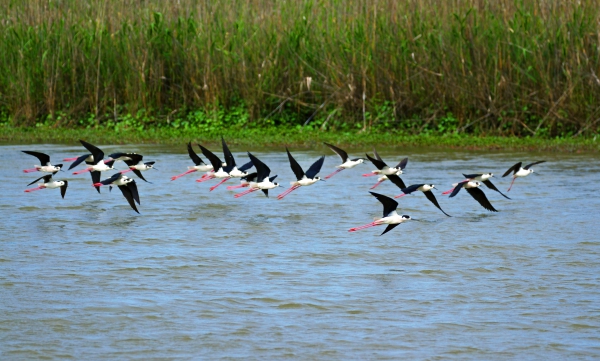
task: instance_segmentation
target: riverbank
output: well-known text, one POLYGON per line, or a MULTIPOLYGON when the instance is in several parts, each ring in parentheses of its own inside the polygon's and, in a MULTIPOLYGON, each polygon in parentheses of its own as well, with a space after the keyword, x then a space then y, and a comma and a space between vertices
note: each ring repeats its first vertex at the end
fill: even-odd
POLYGON ((370 131, 362 132, 344 132, 322 131, 305 128, 279 127, 242 129, 217 131, 209 133, 191 129, 184 130, 180 129, 159 128, 140 130, 124 130, 116 131, 109 129, 70 129, 45 127, 29 128, 19 128, 4 126, 0 128, 0 144, 38 144, 43 143, 76 144, 80 138, 95 144, 184 144, 190 141, 208 144, 220 142, 220 136, 225 137, 230 144, 265 147, 283 145, 297 147, 310 148, 322 142, 328 142, 347 147, 369 147, 376 146, 399 147, 412 146, 416 147, 479 150, 521 150, 563 152, 598 152, 600 148, 600 139, 592 138, 560 138, 556 139, 540 138, 527 138, 447 134, 443 135, 404 135, 395 133, 370 131))

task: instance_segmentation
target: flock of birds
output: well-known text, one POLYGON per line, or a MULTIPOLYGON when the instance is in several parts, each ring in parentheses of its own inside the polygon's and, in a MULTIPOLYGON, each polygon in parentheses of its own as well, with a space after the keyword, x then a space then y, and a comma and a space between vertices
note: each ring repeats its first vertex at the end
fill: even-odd
MULTIPOLYGON (((241 193, 234 194, 235 199, 259 190, 268 197, 269 191, 282 186, 275 181, 277 175, 272 176, 270 168, 250 152, 247 153, 250 161, 238 167, 233 156, 224 139, 222 138, 223 160, 202 145, 198 145, 208 164, 194 151, 191 142, 187 144, 188 154, 193 163, 184 173, 171 177, 172 181, 194 172, 205 172, 196 182, 205 182, 215 178, 220 181, 210 188, 211 192, 231 178, 241 178, 241 183, 226 189, 249 188, 241 193), (256 172, 249 172, 253 166, 256 172)), ((105 160, 105 153, 99 148, 87 142, 80 140, 87 153, 77 157, 63 159, 74 162, 68 167, 69 171, 85 161, 86 167, 73 173, 75 175, 87 172, 91 173, 92 185, 100 193, 101 186, 118 187, 133 210, 139 214, 136 204, 141 205, 136 181, 124 174, 131 171, 138 177, 148 183, 141 172, 154 169, 154 162, 143 162, 143 155, 135 153, 112 153, 105 160), (118 171, 108 178, 101 180, 101 173, 113 170, 116 161, 122 161, 127 165, 127 169, 118 171)), ((379 176, 377 183, 371 187, 372 190, 387 179, 398 187, 402 193, 393 198, 397 198, 419 191, 423 193, 430 202, 448 217, 451 217, 441 207, 432 191, 437 188, 432 184, 421 183, 407 186, 400 177, 408 162, 408 158, 404 158, 396 166, 388 166, 374 149, 373 156, 366 154, 366 158, 357 158, 351 159, 345 151, 331 144, 323 143, 341 157, 342 163, 336 166, 336 170, 322 179, 318 175, 323 165, 325 156, 321 156, 305 172, 286 147, 287 154, 291 168, 296 178, 288 189, 278 195, 276 199, 281 199, 300 187, 309 186, 329 178, 346 169, 350 169, 368 160, 378 169, 362 176, 379 176)), ((488 211, 497 212, 484 193, 480 188, 482 184, 508 198, 491 181, 492 173, 464 174, 465 179, 453 184, 451 189, 442 193, 454 197, 463 189, 488 211)), ((23 171, 26 173, 35 172, 49 173, 28 184, 38 183, 37 187, 26 189, 25 193, 43 189, 59 189, 64 199, 68 185, 68 180, 54 180, 52 176, 62 169, 62 164, 52 165, 48 154, 32 151, 22 152, 37 157, 41 164, 23 171)), ((380 225, 387 225, 381 236, 405 221, 411 220, 410 216, 397 214, 398 203, 391 197, 370 191, 383 205, 383 216, 365 225, 348 229, 352 232, 380 225)), ((546 161, 537 161, 523 167, 521 162, 516 163, 505 172, 502 177, 512 174, 512 181, 507 191, 510 191, 516 179, 534 173, 533 166, 546 161)))

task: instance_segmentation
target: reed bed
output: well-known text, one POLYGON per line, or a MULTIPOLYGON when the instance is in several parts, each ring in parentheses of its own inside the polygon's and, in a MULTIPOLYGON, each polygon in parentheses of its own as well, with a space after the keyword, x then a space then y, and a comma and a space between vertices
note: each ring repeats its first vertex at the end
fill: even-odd
POLYGON ((596 134, 600 127, 600 0, 563 1, 389 0, 340 0, 318 1, 234 0, 199 1, 195 0, 7 0, 0 2, 0 117, 11 126, 47 125, 101 127, 238 127, 305 124, 323 129, 377 129, 414 134, 443 133, 561 137, 596 134))

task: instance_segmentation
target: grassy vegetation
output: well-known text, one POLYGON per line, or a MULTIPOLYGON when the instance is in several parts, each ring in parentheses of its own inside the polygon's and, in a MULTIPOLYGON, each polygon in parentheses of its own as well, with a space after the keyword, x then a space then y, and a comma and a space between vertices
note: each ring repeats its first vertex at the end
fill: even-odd
MULTIPOLYGON (((279 126, 288 129, 306 123, 341 134, 364 129, 380 133, 382 129, 397 130, 404 137, 438 134, 460 134, 546 138, 594 137, 600 127, 600 0, 528 1, 361 0, 301 1, 251 0, 202 1, 198 0, 47 0, 35 1, 7 0, 0 3, 0 123, 11 126, 72 127, 106 129, 153 129, 162 134, 178 134, 179 129, 208 133, 231 127, 235 132, 250 128, 279 126)), ((4 139, 12 130, 4 128, 4 139)))

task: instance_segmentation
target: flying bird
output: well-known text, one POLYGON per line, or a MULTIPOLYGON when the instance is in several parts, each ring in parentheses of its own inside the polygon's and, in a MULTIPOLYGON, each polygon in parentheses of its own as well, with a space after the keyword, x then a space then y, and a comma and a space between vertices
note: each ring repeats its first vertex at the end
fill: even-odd
POLYGON ((264 194, 268 197, 268 190, 273 189, 280 186, 279 183, 273 182, 277 175, 270 177, 270 168, 265 164, 249 152, 248 151, 248 155, 252 163, 255 167, 257 171, 255 181, 249 181, 249 189, 243 192, 237 194, 233 197, 238 198, 244 195, 258 190, 262 190, 264 194))
POLYGON ((286 146, 286 150, 290 164, 291 168, 295 175, 297 180, 292 182, 291 183, 292 187, 291 187, 277 196, 278 199, 282 199, 288 194, 302 186, 308 186, 313 184, 319 181, 324 181, 320 177, 316 176, 319 172, 323 164, 325 156, 323 156, 313 163, 305 173, 298 163, 293 157, 286 146))
POLYGON ((512 172, 513 174, 511 183, 507 191, 510 191, 513 185, 516 178, 528 176, 530 174, 535 172, 531 167, 538 164, 547 162, 543 160, 529 164, 522 168, 522 162, 517 163, 511 167, 504 173, 502 177, 506 177, 508 175, 512 172))
POLYGON ((99 188, 104 185, 109 185, 109 187, 115 186, 119 188, 127 201, 134 211, 140 214, 135 204, 136 202, 140 205, 140 200, 137 185, 134 179, 128 177, 119 172, 106 179, 96 183, 92 185, 99 188))
MULTIPOLYGON (((97 147, 93 145, 82 140, 80 140, 81 144, 90 152, 93 158, 92 164, 82 170, 74 172, 75 175, 87 172, 90 172, 92 180, 92 184, 96 184, 100 182, 100 172, 102 172, 114 169, 113 166, 115 159, 110 160, 106 162, 103 160, 104 156, 104 152, 97 147)), ((97 186, 95 186, 99 194, 101 189, 97 186)))
POLYGON ((181 174, 171 177, 172 181, 191 173, 198 171, 203 172, 209 172, 213 170, 213 166, 210 164, 206 164, 195 152, 192 146, 190 141, 187 145, 188 154, 195 166, 188 166, 188 170, 181 174))
POLYGON ((487 198, 482 190, 478 188, 481 184, 480 182, 476 181, 472 181, 466 180, 456 184, 450 196, 451 198, 457 195, 462 188, 463 188, 484 208, 489 211, 498 212, 492 205, 487 198))
MULTIPOLYGON (((510 199, 509 197, 505 195, 491 182, 490 178, 494 177, 493 176, 493 173, 484 173, 482 174, 463 174, 463 175, 466 179, 464 180, 476 181, 480 182, 487 186, 488 188, 493 190, 499 193, 503 196, 508 199, 510 199)), ((444 195, 451 193, 454 189, 454 188, 451 189, 442 193, 444 195)))
POLYGON ((373 192, 369 192, 381 202, 383 206, 383 217, 375 220, 375 221, 365 225, 349 229, 349 232, 353 232, 364 229, 384 224, 388 224, 386 228, 381 234, 382 235, 390 231, 398 225, 411 219, 411 217, 407 215, 398 215, 397 210, 398 203, 391 198, 384 195, 373 192))
POLYGON ((123 159, 124 163, 128 166, 128 169, 120 172, 123 174, 131 171, 135 174, 141 179, 148 182, 143 176, 141 172, 146 171, 150 169, 156 169, 154 167, 155 161, 147 162, 142 162, 143 158, 143 155, 136 154, 132 154, 129 159, 123 159))
POLYGON ((446 215, 449 217, 451 216, 445 212, 441 207, 438 202, 435 196, 432 192, 433 189, 438 189, 432 184, 416 184, 400 189, 404 193, 393 198, 399 198, 412 193, 416 191, 421 191, 427 198, 430 202, 446 215))
POLYGON ((210 192, 229 179, 234 178, 232 177, 240 178, 248 174, 247 170, 251 168, 253 165, 251 161, 245 164, 238 169, 233 156, 223 138, 222 139, 223 151, 225 159, 224 163, 213 153, 205 147, 199 145, 204 155, 211 163, 213 167, 213 173, 196 180, 198 182, 203 182, 215 178, 223 179, 219 183, 211 187, 210 192))
POLYGON ((53 165, 50 163, 50 159, 49 155, 40 152, 30 151, 22 151, 22 152, 36 157, 40 161, 41 165, 36 165, 32 168, 23 170, 23 172, 27 173, 40 171, 41 172, 50 173, 54 174, 62 169, 62 164, 53 165))
POLYGON ((28 186, 33 184, 43 179, 43 182, 39 183, 38 187, 34 188, 26 189, 25 192, 32 192, 37 190, 46 189, 44 188, 53 189, 60 188, 61 195, 63 199, 64 199, 68 185, 68 181, 64 180, 52 180, 52 173, 47 175, 43 176, 28 184, 28 186))
POLYGON ((354 167, 364 162, 364 158, 358 158, 350 159, 347 153, 343 150, 331 144, 325 142, 323 143, 333 151, 339 155, 343 163, 335 167, 338 169, 324 178, 327 179, 332 177, 336 174, 344 170, 345 169, 349 169, 354 167))

